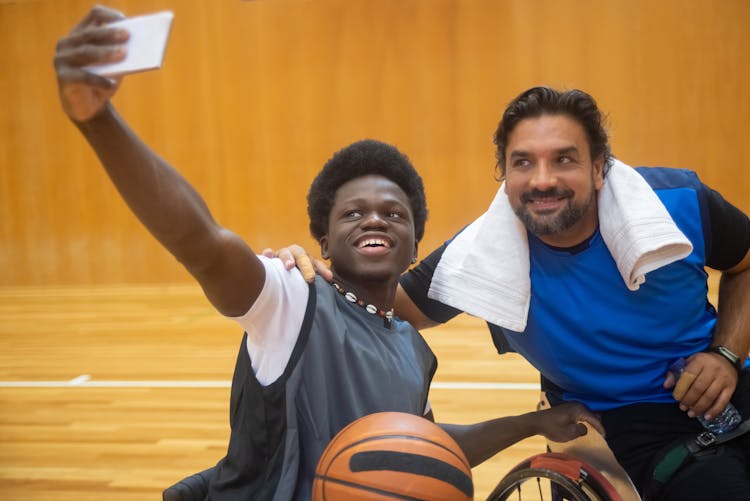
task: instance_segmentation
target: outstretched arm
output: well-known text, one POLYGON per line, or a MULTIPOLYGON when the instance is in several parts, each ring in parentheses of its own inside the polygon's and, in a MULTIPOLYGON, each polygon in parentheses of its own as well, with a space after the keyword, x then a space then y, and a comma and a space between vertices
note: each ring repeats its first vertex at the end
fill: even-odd
POLYGON ((96 5, 81 23, 67 36, 58 42, 54 61, 62 107, 95 151, 117 189, 132 211, 146 227, 187 269, 200 283, 209 299, 220 312, 229 316, 242 315, 248 310, 262 289, 264 274, 262 265, 249 247, 238 236, 216 224, 202 199, 183 177, 140 140, 115 111, 109 101, 120 83, 85 71, 84 66, 120 60, 125 57, 124 43, 129 35, 124 30, 108 28, 105 24, 124 18, 120 12, 96 5))
POLYGON ((587 429, 583 422, 587 422, 603 435, 603 427, 595 415, 580 403, 566 403, 548 409, 532 412, 518 416, 505 417, 470 425, 439 424, 440 426, 452 436, 461 447, 473 468, 508 447, 526 438, 536 435, 541 435, 552 441, 559 442, 566 442, 587 434, 587 429))

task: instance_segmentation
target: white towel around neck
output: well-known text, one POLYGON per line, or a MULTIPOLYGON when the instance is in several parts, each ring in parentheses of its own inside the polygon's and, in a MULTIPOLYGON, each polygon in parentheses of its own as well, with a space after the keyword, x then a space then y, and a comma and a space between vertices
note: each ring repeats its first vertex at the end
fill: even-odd
MULTIPOLYGON (((447 247, 434 273, 428 294, 432 298, 499 326, 521 332, 526 327, 530 298, 529 254, 526 228, 511 208, 503 183, 487 211, 462 231, 447 247)), ((645 280, 646 273, 683 258, 692 253, 692 244, 678 228, 657 195, 640 174, 616 159, 604 181, 598 200, 600 233, 615 262, 628 289, 635 291, 645 280)))

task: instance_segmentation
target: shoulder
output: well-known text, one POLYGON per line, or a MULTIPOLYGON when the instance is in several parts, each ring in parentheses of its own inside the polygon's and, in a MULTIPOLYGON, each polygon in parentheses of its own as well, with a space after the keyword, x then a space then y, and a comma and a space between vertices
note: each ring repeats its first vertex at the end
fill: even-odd
POLYGON ((686 169, 659 167, 637 167, 636 171, 641 174, 663 201, 671 200, 667 207, 674 218, 691 219, 689 211, 685 213, 685 201, 696 200, 705 244, 705 253, 706 265, 714 269, 725 270, 733 267, 742 260, 750 248, 750 218, 739 209, 726 200, 720 193, 702 182, 696 172, 686 169), (680 193, 694 193, 686 197, 671 194, 680 193))
POLYGON ((654 190, 664 189, 685 188, 698 188, 703 186, 696 172, 689 169, 664 167, 636 167, 635 169, 647 182, 654 190))
POLYGON ((674 218, 690 221, 701 221, 702 230, 706 238, 710 233, 710 207, 712 190, 702 183, 695 171, 682 168, 654 167, 635 167, 636 172, 640 174, 654 191, 674 218))
POLYGON ((242 317, 246 318, 256 316, 259 312, 280 309, 294 309, 299 308, 304 310, 309 294, 309 286, 305 281, 297 267, 287 271, 280 259, 258 256, 266 271, 264 284, 260 294, 250 309, 242 317))

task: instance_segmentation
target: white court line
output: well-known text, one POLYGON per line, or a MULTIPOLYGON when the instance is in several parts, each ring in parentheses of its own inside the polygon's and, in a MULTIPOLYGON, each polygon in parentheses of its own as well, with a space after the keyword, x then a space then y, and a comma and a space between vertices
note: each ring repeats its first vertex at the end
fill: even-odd
POLYGON ((153 381, 102 380, 98 381, 89 380, 77 382, 71 381, 0 381, 0 387, 13 388, 54 388, 58 387, 79 388, 90 388, 94 387, 105 388, 228 388, 232 385, 230 381, 161 381, 157 380, 153 381))
MULTIPOLYGON (((214 380, 210 381, 183 381, 165 380, 143 381, 113 380, 91 380, 89 375, 82 375, 70 380, 64 381, 0 381, 0 388, 122 388, 231 388, 231 381, 214 380)), ((464 382, 433 382, 431 388, 435 389, 456 390, 540 390, 539 383, 464 382)))
POLYGON ((86 374, 76 377, 69 381, 69 384, 74 385, 79 385, 86 382, 90 380, 90 375, 86 374))
POLYGON ((433 382, 430 388, 456 390, 540 390, 540 383, 522 383, 480 382, 433 382))

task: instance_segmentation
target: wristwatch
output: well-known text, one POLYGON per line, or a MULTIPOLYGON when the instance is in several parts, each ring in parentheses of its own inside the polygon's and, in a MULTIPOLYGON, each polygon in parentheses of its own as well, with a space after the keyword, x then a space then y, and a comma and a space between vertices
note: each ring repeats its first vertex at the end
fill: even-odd
POLYGON ((710 347, 705 351, 715 353, 723 357, 731 363, 739 373, 742 369, 745 362, 739 356, 726 347, 722 345, 719 345, 710 347))

